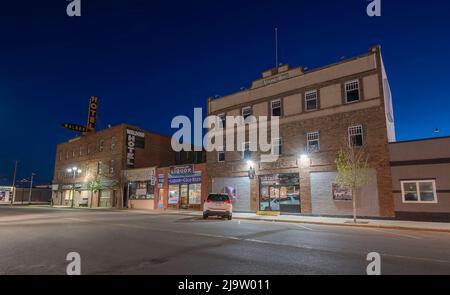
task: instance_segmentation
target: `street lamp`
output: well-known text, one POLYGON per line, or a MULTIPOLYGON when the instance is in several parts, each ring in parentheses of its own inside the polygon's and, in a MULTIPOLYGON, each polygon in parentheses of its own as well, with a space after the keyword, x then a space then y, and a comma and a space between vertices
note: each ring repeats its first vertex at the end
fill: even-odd
POLYGON ((67 169, 68 174, 69 173, 73 173, 73 180, 72 191, 71 208, 75 207, 74 206, 74 202, 75 186, 75 181, 77 174, 81 174, 81 172, 83 171, 75 166, 72 168, 67 169))
POLYGON ((28 205, 31 205, 32 191, 33 186, 33 182, 34 176, 37 174, 33 173, 31 175, 30 187, 29 192, 28 205))

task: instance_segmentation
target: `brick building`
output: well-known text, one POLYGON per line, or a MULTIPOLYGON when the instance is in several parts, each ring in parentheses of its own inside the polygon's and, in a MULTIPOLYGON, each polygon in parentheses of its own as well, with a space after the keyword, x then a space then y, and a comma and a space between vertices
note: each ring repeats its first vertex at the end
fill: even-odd
POLYGON ((394 210, 389 155, 389 142, 395 141, 394 120, 390 90, 379 46, 375 46, 363 55, 320 68, 306 71, 300 67, 291 68, 287 65, 263 72, 262 78, 254 81, 249 89, 221 98, 208 100, 208 115, 216 115, 222 118, 229 116, 280 116, 280 137, 270 139, 273 145, 280 146, 280 158, 272 163, 262 163, 260 159, 261 151, 249 152, 247 142, 243 151, 207 152, 207 190, 211 192, 232 194, 235 198, 234 210, 239 211, 279 211, 283 213, 295 213, 344 216, 351 215, 352 202, 348 198, 348 193, 335 185, 336 169, 334 162, 341 147, 350 141, 356 146, 363 145, 369 155, 370 175, 371 182, 358 192, 357 199, 358 215, 370 217, 394 217, 394 210), (249 168, 254 169, 255 177, 249 177, 249 168))
POLYGON ((175 161, 175 154, 171 148, 171 138, 146 131, 130 125, 122 124, 101 131, 90 133, 72 139, 67 142, 57 145, 53 184, 53 204, 58 204, 79 207, 109 207, 122 208, 128 201, 124 198, 125 182, 121 171, 149 167, 173 165, 175 161))

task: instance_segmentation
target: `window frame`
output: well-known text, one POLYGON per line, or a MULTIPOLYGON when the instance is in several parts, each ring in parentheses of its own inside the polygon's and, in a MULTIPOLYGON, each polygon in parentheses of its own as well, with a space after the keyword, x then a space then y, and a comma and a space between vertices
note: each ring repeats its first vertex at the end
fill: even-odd
POLYGON ((225 151, 217 151, 217 161, 220 163, 222 163, 226 161, 226 156, 225 151), (223 154, 223 160, 220 159, 220 155, 223 154))
POLYGON ((227 128, 226 127, 226 114, 224 113, 220 113, 222 114, 218 114, 217 117, 219 117, 221 126, 218 127, 221 127, 223 129, 227 128))
POLYGON ((109 174, 111 175, 115 175, 115 160, 113 159, 111 159, 109 165, 109 174))
POLYGON ((270 111, 271 117, 277 117, 273 113, 274 109, 279 109, 279 115, 278 117, 282 117, 282 104, 281 99, 275 99, 270 102, 270 106, 271 112, 270 111), (274 108, 274 103, 278 103, 279 105, 278 107, 274 108))
POLYGON ((344 84, 345 102, 347 104, 349 104, 359 102, 361 101, 361 84, 358 78, 353 80, 347 81, 344 84), (350 83, 351 85, 353 83, 357 83, 358 85, 358 100, 350 101, 348 99, 348 92, 353 90, 348 90, 347 87, 350 83))
POLYGON ((348 127, 348 142, 350 147, 355 148, 362 147, 365 145, 365 141, 364 128, 362 124, 356 124, 358 125, 353 125, 348 127), (352 134, 351 131, 353 129, 357 129, 355 128, 360 128, 361 132, 362 142, 362 144, 357 146, 358 145, 353 145, 352 139, 351 141, 352 136, 356 136, 360 134, 352 134))
POLYGON ((281 156, 283 153, 283 139, 280 137, 276 138, 275 137, 272 141, 271 154, 273 156, 281 156), (274 148, 277 144, 279 147, 278 154, 274 154, 275 150, 274 148))
POLYGON ((320 152, 320 131, 310 131, 312 132, 307 132, 306 136, 307 138, 307 144, 306 148, 308 153, 315 153, 320 152), (317 141, 318 145, 317 144, 318 148, 317 150, 312 150, 310 147, 310 142, 315 142, 313 141, 317 141), (317 139, 312 139, 312 136, 317 134, 317 139))
POLYGON ((244 119, 244 120, 248 117, 252 116, 252 107, 250 106, 245 106, 247 107, 243 107, 241 110, 241 114, 244 119), (249 113, 247 117, 245 117, 244 112, 247 110, 249 110, 249 113))
POLYGON ((99 152, 103 152, 104 150, 104 144, 105 142, 102 138, 100 141, 99 139, 98 146, 98 150, 99 152))
POLYGON ((400 180, 402 199, 402 203, 407 204, 438 204, 438 199, 436 185, 436 180, 434 179, 430 179, 426 180, 400 180), (432 183, 433 189, 434 200, 432 201, 421 201, 420 183, 432 183), (418 195, 418 200, 416 201, 409 201, 405 200, 405 195, 404 184, 407 183, 415 183, 416 187, 417 197, 418 195))
POLYGON ((116 136, 112 136, 111 139, 111 145, 110 147, 111 151, 115 151, 117 144, 117 138, 116 136))
POLYGON ((308 112, 317 111, 318 109, 318 93, 317 89, 312 90, 306 91, 304 96, 305 102, 305 111, 308 112), (314 93, 315 95, 315 99, 314 97, 315 103, 315 108, 313 109, 308 109, 308 102, 312 100, 314 100, 313 99, 306 97, 309 95, 314 93))

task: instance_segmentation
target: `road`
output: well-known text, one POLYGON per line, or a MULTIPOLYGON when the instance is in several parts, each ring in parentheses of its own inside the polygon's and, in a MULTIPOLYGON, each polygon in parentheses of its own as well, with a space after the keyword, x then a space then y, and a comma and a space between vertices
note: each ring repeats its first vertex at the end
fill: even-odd
POLYGON ((197 217, 126 211, 109 211, 43 208, 12 208, 1 206, 0 211, 0 274, 46 274, 65 275, 67 266, 66 255, 70 252, 78 252, 81 257, 81 274, 176 274, 183 275, 206 274, 260 274, 264 275, 281 274, 365 274, 368 263, 365 256, 372 251, 381 254, 381 274, 450 274, 450 233, 377 229, 304 224, 238 220, 228 221, 216 219, 203 220, 197 217))

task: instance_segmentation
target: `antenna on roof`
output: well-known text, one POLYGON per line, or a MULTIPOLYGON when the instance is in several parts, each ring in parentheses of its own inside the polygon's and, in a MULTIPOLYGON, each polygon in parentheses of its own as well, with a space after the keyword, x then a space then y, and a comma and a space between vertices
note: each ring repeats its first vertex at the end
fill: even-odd
POLYGON ((278 50, 278 29, 279 28, 275 27, 275 65, 277 69, 279 67, 278 50))

